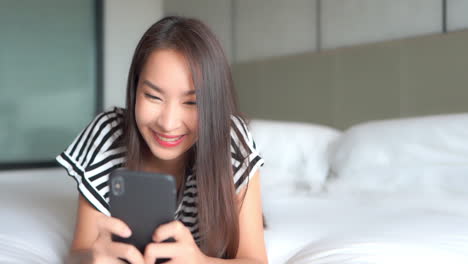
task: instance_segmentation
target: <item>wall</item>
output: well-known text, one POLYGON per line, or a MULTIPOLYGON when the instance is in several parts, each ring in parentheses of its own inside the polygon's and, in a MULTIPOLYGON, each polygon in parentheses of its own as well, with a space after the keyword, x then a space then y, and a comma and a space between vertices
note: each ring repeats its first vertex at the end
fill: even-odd
POLYGON ((162 17, 162 0, 138 0, 134 1, 120 0, 109 0, 105 2, 104 11, 104 109, 114 106, 125 106, 125 92, 128 72, 134 50, 141 36, 148 27, 162 17))
POLYGON ((176 15, 192 17, 203 18, 203 21, 210 26, 215 33, 222 45, 229 60, 232 60, 233 54, 232 47, 232 21, 233 17, 231 1, 223 0, 198 0, 194 1, 178 0, 166 0, 164 3, 164 15, 176 15))
MULTIPOLYGON (((439 0, 290 0, 200 0, 196 1, 174 0, 164 0, 164 14, 177 14, 199 18, 211 27, 224 45, 226 51, 232 63, 238 63, 267 58, 297 54, 310 51, 315 51, 346 47, 355 45, 441 33, 444 29, 443 1, 439 0)), ((468 2, 464 0, 446 0, 446 31, 454 31, 468 28, 468 2)))

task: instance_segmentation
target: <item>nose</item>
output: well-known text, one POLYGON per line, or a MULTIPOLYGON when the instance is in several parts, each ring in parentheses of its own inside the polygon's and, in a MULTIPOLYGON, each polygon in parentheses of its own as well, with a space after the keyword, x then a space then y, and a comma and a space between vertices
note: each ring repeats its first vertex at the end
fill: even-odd
POLYGON ((182 122, 181 119, 181 112, 179 111, 179 107, 175 104, 165 104, 162 108, 157 120, 157 124, 163 132, 170 132, 175 130, 180 127, 182 122))

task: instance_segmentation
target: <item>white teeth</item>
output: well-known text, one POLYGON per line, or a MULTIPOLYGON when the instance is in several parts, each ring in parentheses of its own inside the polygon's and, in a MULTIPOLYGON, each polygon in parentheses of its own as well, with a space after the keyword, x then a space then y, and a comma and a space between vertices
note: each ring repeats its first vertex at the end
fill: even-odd
POLYGON ((159 135, 158 134, 158 138, 162 140, 163 141, 170 142, 174 142, 180 139, 182 136, 175 138, 169 138, 163 137, 159 135))

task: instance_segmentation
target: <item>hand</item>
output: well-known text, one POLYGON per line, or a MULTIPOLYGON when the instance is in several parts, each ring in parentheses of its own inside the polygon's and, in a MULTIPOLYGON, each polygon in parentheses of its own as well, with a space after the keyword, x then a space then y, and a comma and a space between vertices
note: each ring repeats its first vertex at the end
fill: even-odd
POLYGON ((146 264, 154 264, 156 259, 163 258, 168 258, 172 259, 167 263, 198 264, 206 264, 207 256, 202 253, 195 242, 189 229, 180 222, 176 220, 158 227, 153 234, 153 243, 148 244, 145 250, 144 259, 146 264), (160 243, 163 241, 171 237, 174 238, 176 242, 168 242, 160 243))
POLYGON ((98 220, 98 228, 99 232, 98 237, 92 246, 93 263, 126 263, 118 258, 124 259, 133 264, 143 264, 144 260, 142 255, 137 248, 129 244, 117 242, 113 242, 111 236, 113 234, 126 238, 131 235, 131 230, 124 222, 116 218, 103 215, 98 220))

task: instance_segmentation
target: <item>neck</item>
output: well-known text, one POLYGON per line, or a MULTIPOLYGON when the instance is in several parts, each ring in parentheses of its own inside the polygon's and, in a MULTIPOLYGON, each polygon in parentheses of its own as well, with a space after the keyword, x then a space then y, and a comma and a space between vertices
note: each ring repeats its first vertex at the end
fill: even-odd
POLYGON ((143 170, 149 172, 161 173, 168 174, 174 177, 176 181, 177 188, 178 190, 182 181, 185 176, 185 172, 187 159, 187 152, 179 157, 173 160, 162 160, 158 158, 151 154, 146 156, 152 157, 144 161, 143 166, 143 170))

